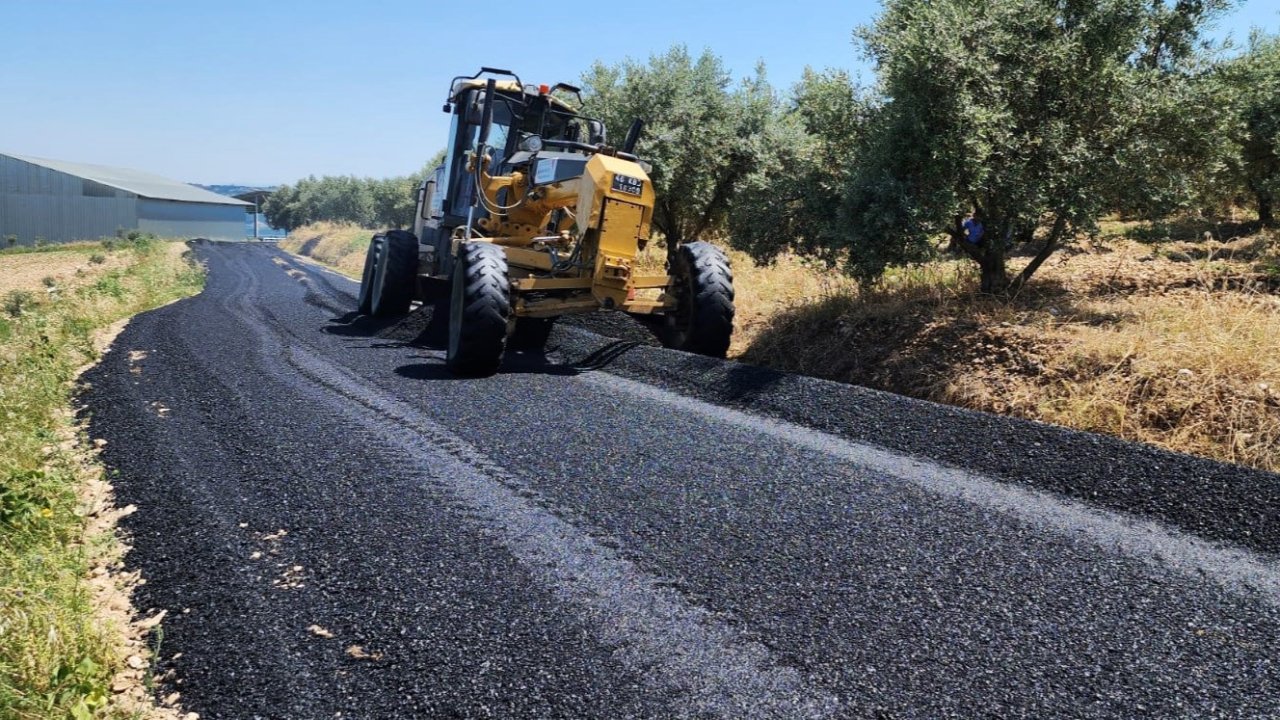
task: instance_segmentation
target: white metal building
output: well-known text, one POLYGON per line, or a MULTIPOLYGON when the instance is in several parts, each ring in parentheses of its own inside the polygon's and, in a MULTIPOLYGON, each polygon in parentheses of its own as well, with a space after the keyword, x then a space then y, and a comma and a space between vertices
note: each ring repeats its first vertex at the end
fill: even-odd
POLYGON ((163 237, 220 240, 245 240, 245 213, 250 204, 183 183, 141 171, 0 153, 0 238, 16 236, 21 244, 33 244, 38 237, 50 242, 96 239, 113 236, 121 229, 148 232, 163 237))

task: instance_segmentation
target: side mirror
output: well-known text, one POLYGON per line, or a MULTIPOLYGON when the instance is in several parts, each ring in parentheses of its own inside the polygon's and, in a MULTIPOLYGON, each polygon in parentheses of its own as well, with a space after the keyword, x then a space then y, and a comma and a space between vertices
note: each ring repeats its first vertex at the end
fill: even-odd
POLYGON ((601 145, 607 143, 607 134, 604 124, 595 120, 588 120, 589 140, 589 144, 594 145, 601 145))

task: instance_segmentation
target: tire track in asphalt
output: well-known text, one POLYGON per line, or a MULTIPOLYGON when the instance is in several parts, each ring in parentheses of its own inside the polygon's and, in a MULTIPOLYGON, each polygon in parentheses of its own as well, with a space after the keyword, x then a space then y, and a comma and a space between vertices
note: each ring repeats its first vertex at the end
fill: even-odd
MULTIPOLYGON (((640 675, 655 682, 655 691, 684 698, 673 705, 686 708, 688 717, 763 718, 823 718, 838 715, 840 705, 834 696, 809 687, 796 669, 776 664, 768 649, 706 611, 690 603, 664 581, 646 573, 615 550, 600 544, 576 525, 530 499, 530 493, 517 478, 469 444, 400 401, 358 379, 353 373, 326 359, 261 303, 255 303, 257 280, 251 279, 223 302, 225 309, 242 319, 257 336, 263 355, 281 358, 298 373, 281 373, 280 378, 304 394, 319 389, 336 412, 383 442, 393 444, 407 470, 452 495, 486 524, 486 529, 544 585, 582 611, 604 643, 617 646, 615 655, 640 675), (422 460, 423 444, 452 458, 448 468, 422 460)), ((237 274, 255 274, 239 256, 234 260, 237 274)))

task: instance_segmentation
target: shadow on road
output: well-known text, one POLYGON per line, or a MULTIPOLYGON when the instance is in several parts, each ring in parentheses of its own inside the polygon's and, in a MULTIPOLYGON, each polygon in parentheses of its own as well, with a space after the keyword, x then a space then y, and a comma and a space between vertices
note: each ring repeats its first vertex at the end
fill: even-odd
POLYGON ((408 318, 400 317, 380 318, 352 311, 329 320, 329 325, 321 328, 321 332, 332 335, 356 338, 383 338, 392 330, 406 322, 408 318))
MULTIPOLYGON (((508 349, 498 372, 499 375, 522 374, 534 374, 554 376, 574 376, 587 372, 605 369, 617 359, 640 344, 632 341, 614 341, 580 359, 570 362, 554 361, 547 355, 559 349, 553 343, 545 350, 524 349, 520 350, 508 349)), ((407 364, 395 369, 396 374, 407 378, 423 380, 450 380, 458 378, 449 371, 441 361, 407 364)), ((414 346, 443 352, 445 348, 445 342, 414 346)))
POLYGON ((582 358, 572 363, 572 367, 582 371, 600 370, 604 369, 632 349, 642 345, 642 342, 618 340, 610 343, 596 350, 582 358))
POLYGON ((738 363, 731 363, 721 382, 728 398, 732 401, 746 401, 765 394, 779 382, 787 377, 787 374, 774 370, 738 363))
MULTIPOLYGON (((554 376, 572 376, 582 373, 582 369, 574 365, 554 362, 547 357, 545 352, 529 350, 517 351, 511 350, 506 353, 497 375, 532 374, 554 376)), ((453 380, 464 379, 454 375, 441 361, 436 361, 403 365, 395 369, 395 373, 402 377, 419 380, 453 380)), ((444 350, 443 346, 433 349, 444 350)))
MULTIPOLYGON (((358 346, 374 349, 395 349, 416 348, 441 352, 446 350, 448 340, 447 313, 434 306, 424 306, 404 317, 379 318, 352 312, 331 318, 320 332, 354 340, 364 339, 370 342, 358 346)), ((508 349, 498 374, 537 374, 557 376, 571 376, 587 371, 603 369, 623 354, 642 343, 618 340, 610 343, 583 357, 569 361, 555 361, 547 356, 558 349, 554 342, 545 350, 521 349, 508 349)), ((428 362, 405 364, 394 370, 398 376, 419 380, 448 380, 457 379, 438 359, 430 358, 428 362)))

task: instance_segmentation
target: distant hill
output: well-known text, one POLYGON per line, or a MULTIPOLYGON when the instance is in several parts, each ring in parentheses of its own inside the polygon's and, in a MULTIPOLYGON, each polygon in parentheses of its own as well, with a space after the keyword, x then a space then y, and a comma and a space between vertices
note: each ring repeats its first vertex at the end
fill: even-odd
POLYGON ((233 197, 240 194, 257 190, 274 191, 278 186, 263 187, 257 186, 247 186, 235 184, 225 184, 207 185, 191 183, 195 186, 221 195, 233 197))

